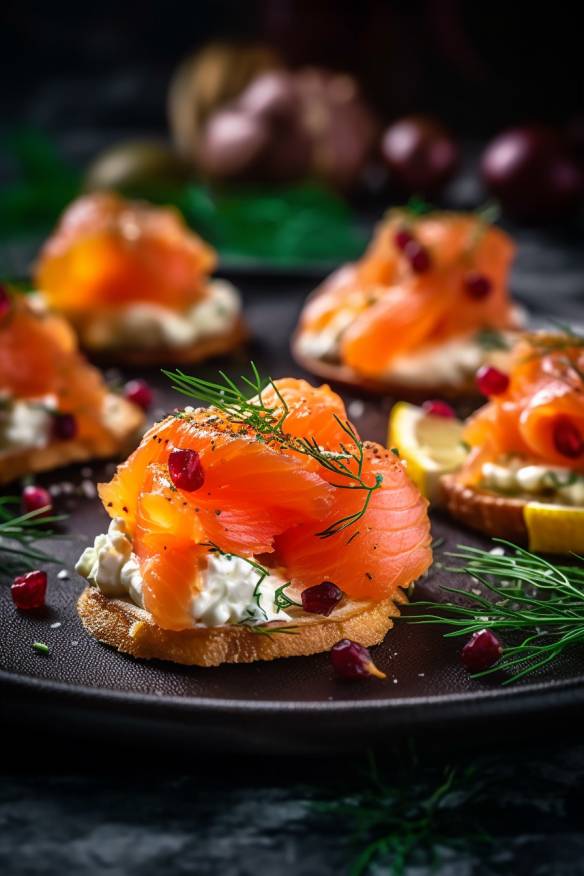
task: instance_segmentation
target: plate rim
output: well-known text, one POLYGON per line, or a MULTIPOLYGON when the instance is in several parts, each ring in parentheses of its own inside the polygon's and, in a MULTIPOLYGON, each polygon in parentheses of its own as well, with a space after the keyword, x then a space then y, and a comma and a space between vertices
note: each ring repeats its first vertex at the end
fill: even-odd
POLYGON ((304 714, 308 717, 316 713, 325 713, 329 715, 373 712, 377 714, 381 712, 408 714, 425 709, 430 719, 436 719, 436 713, 447 709, 452 719, 473 712, 507 713, 531 706, 538 710, 545 708, 547 699, 553 707, 584 705, 584 686, 582 678, 553 679, 529 683, 518 687, 494 687, 486 690, 459 692, 446 695, 380 698, 365 700, 317 700, 313 701, 249 700, 157 694, 90 687, 49 680, 32 676, 21 676, 0 668, 0 685, 19 691, 57 694, 66 699, 82 700, 90 704, 98 705, 112 701, 129 706, 136 705, 157 711, 165 710, 180 714, 191 713, 218 714, 227 712, 244 715, 284 715, 292 713, 298 716, 304 714))

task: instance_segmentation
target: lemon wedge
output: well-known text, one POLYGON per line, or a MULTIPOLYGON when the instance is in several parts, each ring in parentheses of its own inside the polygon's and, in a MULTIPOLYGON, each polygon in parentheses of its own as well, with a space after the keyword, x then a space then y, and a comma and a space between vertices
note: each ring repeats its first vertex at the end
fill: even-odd
POLYGON ((528 545, 530 550, 546 553, 584 553, 584 508, 575 508, 533 501, 526 504, 524 511, 524 518, 528 534, 528 545))
POLYGON ((388 439, 389 448, 398 450, 401 458, 406 462, 408 474, 421 491, 431 502, 436 501, 439 496, 439 480, 442 475, 458 469, 464 461, 468 452, 462 441, 463 423, 455 418, 447 418, 428 414, 420 407, 404 402, 398 402, 392 409, 389 420, 388 439))

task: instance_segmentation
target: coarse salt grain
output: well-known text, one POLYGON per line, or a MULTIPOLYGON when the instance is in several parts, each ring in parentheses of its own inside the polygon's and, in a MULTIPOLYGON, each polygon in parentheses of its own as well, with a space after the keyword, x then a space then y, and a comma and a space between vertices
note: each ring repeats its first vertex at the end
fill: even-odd
POLYGON ((81 484, 81 491, 83 495, 87 498, 91 499, 97 497, 97 492, 96 487, 93 481, 89 480, 84 480, 81 484))
POLYGON ((349 403, 348 408, 348 413, 351 418, 357 418, 361 417, 364 413, 365 407, 364 403, 360 400, 354 400, 349 403))

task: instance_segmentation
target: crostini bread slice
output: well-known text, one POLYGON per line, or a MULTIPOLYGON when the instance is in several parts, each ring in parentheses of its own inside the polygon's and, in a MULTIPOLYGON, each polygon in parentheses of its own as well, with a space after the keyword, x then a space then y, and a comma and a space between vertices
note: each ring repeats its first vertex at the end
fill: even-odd
POLYGON ((118 364, 145 367, 151 366, 195 364, 210 358, 230 353, 239 347, 249 336, 243 319, 239 318, 235 324, 226 332, 201 339, 187 346, 162 346, 146 349, 134 349, 124 346, 97 350, 85 341, 83 328, 79 326, 78 331, 80 345, 94 361, 104 364, 118 364))
POLYGON ((77 439, 62 441, 54 441, 44 448, 32 448, 24 450, 12 449, 0 452, 0 485, 8 483, 26 475, 42 472, 93 459, 127 455, 135 446, 141 435, 145 421, 145 415, 141 409, 120 396, 111 393, 106 395, 104 405, 115 408, 115 415, 108 418, 107 433, 93 436, 88 440, 77 439))
POLYGON ((289 633, 276 632, 270 635, 259 632, 252 632, 244 626, 237 625, 176 631, 164 630, 155 623, 149 613, 128 600, 106 597, 96 587, 87 586, 77 602, 78 613, 86 630, 99 641, 138 658, 166 660, 182 664, 209 667, 229 663, 244 663, 294 656, 305 656, 329 650, 339 639, 350 638, 367 647, 381 642, 393 624, 393 618, 399 615, 398 605, 407 601, 402 590, 394 598, 379 602, 345 601, 327 617, 302 613, 285 624, 276 622, 264 625, 262 629, 289 627, 289 633))
POLYGON ((454 473, 442 476, 440 483, 440 504, 455 518, 472 528, 491 536, 503 538, 521 544, 528 543, 528 532, 524 514, 527 503, 526 499, 499 495, 475 489, 463 483, 459 475, 454 473))

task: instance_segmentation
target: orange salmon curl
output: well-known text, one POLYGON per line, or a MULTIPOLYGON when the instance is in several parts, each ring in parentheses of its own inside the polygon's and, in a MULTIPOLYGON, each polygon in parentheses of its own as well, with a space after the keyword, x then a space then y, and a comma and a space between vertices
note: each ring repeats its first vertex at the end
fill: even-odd
POLYGON ((468 420, 463 439, 468 442, 473 450, 467 470, 470 482, 478 476, 478 462, 495 461, 509 455, 516 455, 530 462, 570 468, 578 472, 584 472, 584 340, 568 334, 534 333, 524 337, 515 347, 510 365, 508 386, 505 391, 490 398, 487 404, 468 420))
POLYGON ((374 379, 384 375, 399 356, 419 353, 423 349, 470 336, 484 329, 511 330, 518 327, 518 313, 509 295, 507 279, 515 248, 509 236, 477 214, 433 212, 418 216, 405 209, 395 209, 378 225, 374 238, 361 260, 338 271, 330 277, 307 304, 301 317, 300 334, 337 329, 341 320, 340 359, 358 373, 374 379))
POLYGON ((114 193, 94 193, 77 198, 65 211, 56 230, 43 247, 36 267, 35 282, 51 307, 73 318, 85 312, 122 308, 134 302, 158 303, 175 310, 184 310, 204 296, 207 280, 216 263, 215 252, 189 229, 177 210, 136 201, 129 201, 114 193))
POLYGON ((110 516, 123 518, 134 543, 144 581, 144 603, 160 626, 179 630, 188 624, 189 601, 201 586, 200 565, 209 546, 283 570, 284 575, 301 588, 332 579, 350 598, 384 600, 420 576, 431 563, 431 542, 427 503, 408 477, 400 460, 379 445, 361 442, 356 430, 347 420, 343 401, 327 386, 316 388, 301 379, 279 379, 249 402, 281 425, 280 438, 260 433, 246 422, 214 407, 179 412, 152 427, 137 450, 118 469, 112 481, 99 487, 100 496, 110 516), (194 454, 196 477, 193 490, 173 476, 172 454, 180 450, 194 454), (332 458, 342 461, 350 474, 372 489, 366 510, 361 515, 367 490, 342 488, 357 483, 322 464, 332 458), (301 441, 309 439, 317 449, 317 456, 301 452, 301 441), (343 527, 338 522, 350 519, 358 521, 343 527))

